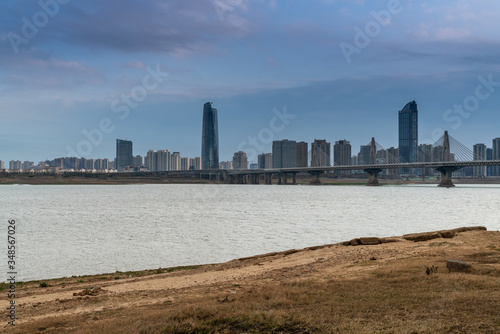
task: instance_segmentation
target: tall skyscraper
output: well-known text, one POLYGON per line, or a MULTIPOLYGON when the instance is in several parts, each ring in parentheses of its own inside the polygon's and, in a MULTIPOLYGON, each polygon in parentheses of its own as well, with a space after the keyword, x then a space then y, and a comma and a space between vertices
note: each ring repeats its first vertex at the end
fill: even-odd
POLYGON ((405 105, 403 109, 399 111, 399 161, 403 163, 416 162, 418 161, 418 111, 416 101, 411 101, 405 105))
MULTIPOLYGON (((494 138, 492 142, 492 160, 500 160, 500 138, 494 138)), ((500 176, 500 166, 493 166, 492 169, 492 176, 500 176)))
MULTIPOLYGON (((483 160, 487 160, 487 148, 485 144, 475 144, 473 147, 473 159, 482 161, 483 160)), ((473 176, 476 177, 486 177, 487 175, 487 166, 474 166, 473 169, 473 176)))
POLYGON ((234 153, 234 154, 232 162, 233 169, 248 169, 248 161, 246 153, 242 151, 241 151, 234 153))
POLYGON ((302 141, 297 143, 297 149, 296 147, 297 154, 296 167, 308 167, 308 147, 307 143, 302 141))
POLYGON ((311 167, 327 166, 331 165, 330 159, 331 153, 331 147, 330 143, 325 140, 319 140, 315 139, 311 146, 311 167))
POLYGON ((219 153, 218 126, 218 122, 217 109, 212 108, 212 103, 208 102, 204 104, 203 116, 202 135, 202 151, 201 155, 202 165, 202 169, 219 169, 219 153))
POLYGON ((273 163, 273 168, 291 168, 296 167, 297 157, 297 145, 296 141, 284 139, 280 141, 273 141, 272 155, 273 163))
POLYGON ((116 142, 116 164, 115 168, 119 171, 123 169, 124 167, 133 165, 132 142, 132 141, 117 139, 116 142))

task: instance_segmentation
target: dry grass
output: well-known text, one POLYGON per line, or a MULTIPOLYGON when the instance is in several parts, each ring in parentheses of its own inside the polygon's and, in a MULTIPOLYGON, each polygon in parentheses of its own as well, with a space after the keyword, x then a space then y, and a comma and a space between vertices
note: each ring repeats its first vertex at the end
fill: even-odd
MULTIPOLYGON (((182 305, 168 305, 121 310, 110 312, 103 311, 98 317, 104 320, 84 328, 74 328, 69 331, 88 334, 98 333, 319 333, 498 333, 500 329, 500 285, 499 276, 453 273, 442 270, 427 276, 425 272, 426 265, 432 264, 444 269, 446 264, 433 258, 420 258, 394 261, 357 279, 345 280, 332 279, 328 280, 308 279, 269 285, 257 289, 237 287, 237 293, 224 296, 214 294, 185 299, 182 305)), ((89 321, 85 319, 47 320, 29 329, 33 331, 40 326, 55 328, 57 321, 62 325, 60 329, 70 327, 72 322, 89 321)))
MULTIPOLYGON (((403 243, 408 253, 391 260, 371 260, 361 261, 347 262, 334 279, 329 270, 331 265, 323 261, 324 268, 316 264, 316 272, 282 278, 267 278, 271 274, 246 281, 217 283, 209 285, 159 291, 157 296, 144 296, 143 292, 119 295, 108 295, 72 300, 62 304, 48 304, 54 317, 30 321, 17 328, 13 333, 40 333, 43 326, 43 333, 250 333, 496 333, 500 333, 500 253, 496 245, 500 239, 498 232, 475 231, 465 233, 452 242, 444 239, 419 243, 403 243), (66 315, 57 315, 57 309, 65 310, 91 305, 102 305, 111 300, 117 308, 66 315), (473 270, 468 273, 448 272, 445 261, 451 257, 473 262, 473 270), (129 303, 149 297, 156 301, 140 306, 134 306, 129 303), (438 267, 437 272, 426 273, 426 267, 438 267), (160 297, 173 297, 166 300, 160 297)), ((355 254, 364 250, 375 250, 380 248, 342 248, 355 254)), ((201 267, 172 273, 176 275, 206 270, 201 267)), ((219 270, 229 270, 240 262, 233 262, 219 270)), ((277 256, 264 258, 273 263, 281 259, 277 256)), ((322 249, 322 255, 342 251, 322 249)), ((280 258, 286 260, 300 253, 280 258)), ((301 272, 305 267, 297 265, 301 272)))

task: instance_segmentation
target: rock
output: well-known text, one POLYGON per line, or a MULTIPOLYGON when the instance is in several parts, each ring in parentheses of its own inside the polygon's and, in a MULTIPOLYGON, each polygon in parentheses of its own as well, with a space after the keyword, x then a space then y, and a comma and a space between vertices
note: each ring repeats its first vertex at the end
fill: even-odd
POLYGON ((446 265, 448 269, 451 273, 452 271, 461 272, 466 272, 470 271, 471 267, 471 264, 467 262, 463 261, 455 260, 448 260, 446 265))
POLYGON ((385 238, 381 238, 380 240, 382 244, 387 243, 397 242, 401 242, 405 240, 403 239, 391 237, 387 237, 385 238))
POLYGON ((452 231, 454 231, 458 233, 470 231, 481 230, 487 230, 487 228, 482 226, 471 226, 469 227, 462 227, 453 229, 452 231))
POLYGON ((379 244, 381 243, 380 238, 376 237, 361 237, 359 240, 362 245, 374 245, 379 244))
POLYGON ((360 244, 361 243, 357 241, 360 239, 353 239, 350 241, 350 245, 353 246, 355 246, 360 244))
POLYGON ((437 232, 425 232, 423 233, 419 233, 403 235, 404 239, 416 242, 418 242, 430 240, 438 238, 441 238, 441 234, 437 232))
POLYGON ((456 236, 457 232, 453 230, 442 230, 437 232, 444 238, 452 238, 456 236))

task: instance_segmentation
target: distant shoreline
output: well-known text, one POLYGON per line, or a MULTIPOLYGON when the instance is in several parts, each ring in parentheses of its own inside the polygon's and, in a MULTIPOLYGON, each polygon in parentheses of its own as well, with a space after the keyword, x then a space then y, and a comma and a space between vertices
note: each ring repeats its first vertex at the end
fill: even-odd
MULTIPOLYGON (((139 176, 123 174, 89 174, 88 176, 58 175, 26 175, 20 174, 8 175, 0 175, 0 185, 26 184, 27 185, 121 185, 144 184, 224 184, 213 180, 188 177, 167 177, 154 175, 148 176, 139 176)), ((368 178, 345 178, 323 177, 321 179, 322 185, 363 185, 367 183, 368 178)), ((381 185, 397 185, 420 184, 438 184, 438 179, 407 179, 389 179, 379 178, 381 185)), ((456 184, 500 184, 500 178, 475 179, 469 178, 457 178, 452 180, 456 184)), ((308 185, 310 180, 309 176, 297 177, 297 183, 301 185, 308 185)))

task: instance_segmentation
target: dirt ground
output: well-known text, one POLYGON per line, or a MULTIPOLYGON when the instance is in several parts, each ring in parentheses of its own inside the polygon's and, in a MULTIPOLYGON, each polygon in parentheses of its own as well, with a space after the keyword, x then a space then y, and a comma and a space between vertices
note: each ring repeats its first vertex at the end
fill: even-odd
MULTIPOLYGON (((440 238, 416 242, 397 237, 392 238, 391 242, 373 245, 346 246, 341 244, 313 247, 234 260, 226 263, 174 268, 162 268, 141 272, 117 273, 20 283, 17 287, 16 303, 18 319, 13 326, 7 324, 8 288, 4 283, 0 305, 3 322, 0 326, 0 331, 7 333, 53 333, 73 332, 92 333, 101 327, 103 333, 112 331, 136 333, 163 332, 219 332, 218 325, 206 331, 196 331, 198 324, 194 323, 186 325, 179 314, 170 317, 169 312, 179 312, 188 305, 198 305, 200 301, 213 303, 217 307, 228 304, 240 296, 253 296, 267 289, 299 282, 312 282, 317 285, 326 282, 356 282, 361 285, 384 284, 389 272, 412 273, 412 279, 426 280, 433 276, 443 280, 456 279, 460 281, 477 277, 487 280, 491 290, 488 295, 496 298, 500 311, 500 231, 469 231, 460 233, 452 238, 440 238), (146 314, 156 314, 153 312, 166 312, 165 317, 180 322, 178 327, 169 330, 145 324, 146 314), (449 272, 446 268, 446 260, 464 260, 472 264, 472 270, 464 273, 449 272), (137 317, 131 325, 123 320, 133 314, 137 317)), ((477 332, 500 333, 500 315, 488 322, 477 332)), ((314 330, 284 329, 275 332, 314 332, 314 330)), ((249 330, 221 330, 220 332, 260 332, 249 330)), ((373 328, 373 332, 385 332, 378 325, 373 328)), ((330 328, 324 323, 321 331, 330 328)), ((416 328, 414 333, 427 332, 416 328)), ((212 311, 212 317, 216 316, 217 311, 212 311)), ((476 319, 479 323, 485 319, 476 319)))

